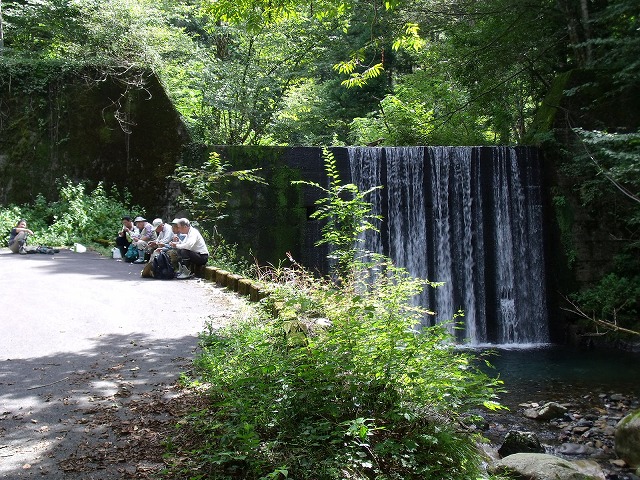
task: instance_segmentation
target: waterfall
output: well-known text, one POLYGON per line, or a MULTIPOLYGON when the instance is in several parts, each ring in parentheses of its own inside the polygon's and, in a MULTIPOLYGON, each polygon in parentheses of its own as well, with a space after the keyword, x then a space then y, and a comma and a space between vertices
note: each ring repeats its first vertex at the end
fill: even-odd
POLYGON ((365 249, 386 254, 398 265, 405 268, 414 276, 444 284, 425 293, 416 301, 437 313, 433 320, 426 319, 425 323, 445 323, 458 340, 475 344, 489 343, 510 344, 547 343, 549 337, 546 302, 539 159, 529 149, 502 147, 388 147, 382 148, 350 147, 349 154, 352 181, 362 189, 382 184, 385 189, 376 191, 371 198, 373 212, 383 217, 379 232, 368 232, 364 239, 365 249), (454 329, 452 321, 458 311, 462 311, 462 327, 454 329))

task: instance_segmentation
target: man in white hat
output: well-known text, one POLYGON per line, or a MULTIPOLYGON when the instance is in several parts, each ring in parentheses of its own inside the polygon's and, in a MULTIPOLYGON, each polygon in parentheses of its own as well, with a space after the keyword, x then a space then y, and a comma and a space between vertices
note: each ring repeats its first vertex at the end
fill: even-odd
POLYGON ((157 236, 157 240, 149 242, 149 247, 152 248, 163 247, 169 244, 173 240, 174 234, 171 224, 166 223, 165 224, 161 218, 155 218, 152 223, 155 232, 157 236))
POLYGON ((138 247, 139 254, 138 259, 132 263, 144 263, 149 259, 144 257, 147 255, 148 242, 157 240, 157 235, 152 225, 142 216, 139 216, 134 219, 134 222, 139 231, 139 236, 131 241, 138 247))

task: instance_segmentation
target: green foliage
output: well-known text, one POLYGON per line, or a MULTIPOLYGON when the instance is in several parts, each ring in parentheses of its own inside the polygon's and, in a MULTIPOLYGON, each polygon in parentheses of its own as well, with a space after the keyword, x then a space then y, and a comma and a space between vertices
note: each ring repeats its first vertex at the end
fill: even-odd
POLYGON ((495 382, 474 369, 470 355, 455 350, 451 337, 439 326, 417 332, 414 327, 425 312, 408 301, 424 287, 426 282, 410 278, 404 271, 387 264, 379 266, 387 272, 368 283, 339 289, 311 277, 303 271, 289 271, 263 302, 263 315, 220 330, 210 329, 202 335, 202 353, 195 362, 211 399, 210 407, 184 420, 172 444, 177 445, 187 439, 194 440, 188 460, 178 450, 172 473, 183 472, 215 478, 241 477, 249 479, 268 478, 278 470, 286 470, 292 479, 373 478, 404 479, 475 479, 479 472, 479 460, 471 434, 456 430, 457 415, 492 399, 495 382))
POLYGON ((362 58, 360 54, 358 54, 348 61, 340 62, 334 66, 334 69, 340 73, 349 75, 349 78, 341 82, 342 85, 348 88, 357 87, 361 87, 367 84, 372 79, 380 76, 383 72, 384 68, 382 63, 377 63, 365 69, 361 72, 355 71, 356 67, 361 64, 362 58))
POLYGON ((334 155, 328 149, 324 147, 323 154, 325 170, 329 180, 328 189, 314 182, 301 181, 293 182, 309 185, 322 190, 325 196, 316 201, 317 210, 310 217, 322 221, 322 237, 315 246, 326 244, 331 247, 330 258, 335 259, 335 271, 339 277, 346 279, 354 275, 354 269, 358 269, 357 258, 361 252, 359 246, 363 242, 361 234, 368 230, 376 229, 374 221, 380 217, 371 214, 371 205, 365 198, 373 191, 382 187, 374 187, 361 193, 355 184, 342 184, 334 155))
POLYGON ((640 331, 640 322, 637 317, 640 310, 640 274, 628 276, 617 273, 608 273, 595 286, 573 295, 572 299, 578 304, 582 310, 592 315, 594 319, 606 321, 618 326, 632 330, 640 331))
POLYGON ((141 66, 155 70, 190 129, 193 138, 209 144, 333 143, 364 142, 385 139, 385 144, 509 144, 525 141, 537 110, 554 77, 574 67, 607 69, 613 88, 604 89, 600 103, 627 89, 637 87, 638 15, 635 0, 573 4, 569 2, 493 0, 482 3, 396 0, 385 2, 337 1, 303 2, 295 0, 172 2, 152 0, 77 0, 3 0, 4 40, 0 64, 19 57, 120 70, 141 66), (317 118, 307 121, 299 116, 299 104, 289 101, 300 94, 301 85, 315 85, 304 106, 315 112, 317 118), (349 138, 346 125, 354 126, 349 138), (359 86, 345 93, 345 86, 359 86), (288 132, 282 132, 284 118, 288 132))
POLYGON ((107 0, 100 2, 85 0, 70 2, 66 0, 43 0, 5 1, 3 15, 6 20, 5 33, 5 55, 44 60, 57 59, 64 62, 111 66, 158 66, 160 57, 184 50, 186 37, 180 30, 171 28, 166 23, 166 16, 158 7, 158 2, 147 0, 133 2, 126 0, 107 0))
MULTIPOLYGON (((381 3, 320 1, 311 5, 293 0, 275 2, 233 1, 175 2, 114 0, 98 1, 37 0, 19 1, 4 0, 5 44, 0 64, 12 58, 34 59, 103 68, 115 76, 132 67, 153 69, 188 126, 193 139, 209 144, 336 144, 384 139, 386 144, 460 144, 513 143, 522 139, 551 77, 566 59, 563 15, 547 2, 493 0, 482 5, 399 1, 381 3), (315 119, 299 115, 301 104, 291 101, 302 94, 315 119), (313 93, 299 88, 313 84, 313 93)), ((630 3, 619 1, 617 9, 606 9, 617 29, 603 30, 602 42, 613 37, 619 46, 633 29, 634 22, 620 20, 630 3)), ((607 16, 596 21, 605 26, 607 16)))
POLYGON ((129 193, 120 194, 114 186, 108 193, 101 182, 91 192, 87 192, 87 185, 67 180, 59 186, 59 199, 51 202, 39 195, 31 205, 11 206, 0 209, 0 231, 9 231, 20 218, 25 218, 30 229, 34 231, 34 236, 29 238, 29 243, 33 245, 44 244, 58 246, 71 245, 76 242, 87 245, 100 244, 101 240, 112 241, 121 225, 121 216, 130 215, 132 211, 140 211, 140 207, 131 204, 131 197, 129 193))
POLYGON ((218 235, 213 238, 206 239, 209 246, 210 254, 208 264, 232 273, 238 274, 242 276, 251 278, 255 275, 254 268, 244 257, 239 254, 237 245, 228 243, 225 239, 218 235))
POLYGON ((627 225, 631 228, 640 226, 640 132, 626 134, 595 131, 587 131, 576 127, 575 132, 583 143, 585 154, 575 156, 572 166, 575 172, 579 172, 583 180, 580 185, 580 194, 585 205, 606 204, 611 198, 625 201, 628 205, 626 209, 623 205, 616 206, 618 219, 615 223, 627 225))
POLYGON ((592 12, 591 24, 588 28, 582 42, 577 43, 575 47, 581 51, 588 66, 593 67, 610 72, 614 87, 606 90, 602 98, 595 101, 611 99, 631 86, 637 87, 640 74, 640 63, 637 57, 637 52, 640 48, 640 38, 637 33, 640 26, 640 19, 636 2, 632 0, 614 0, 603 4, 592 12))
POLYGON ((225 216, 225 208, 232 193, 228 187, 232 180, 257 183, 266 185, 264 179, 257 175, 260 169, 234 170, 229 170, 229 164, 225 163, 217 152, 212 152, 207 159, 200 166, 192 167, 185 165, 177 165, 174 172, 170 178, 178 182, 185 191, 178 198, 179 203, 191 213, 191 218, 199 222, 208 224, 212 226, 211 233, 212 237, 217 234, 215 226, 217 221, 225 216))

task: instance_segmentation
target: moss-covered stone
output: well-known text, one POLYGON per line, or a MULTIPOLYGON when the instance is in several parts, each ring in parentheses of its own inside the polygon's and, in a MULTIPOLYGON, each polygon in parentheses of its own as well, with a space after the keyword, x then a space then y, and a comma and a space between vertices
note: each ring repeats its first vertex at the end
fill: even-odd
POLYGON ((535 116, 524 143, 537 144, 544 140, 548 139, 552 131, 556 118, 557 113, 561 105, 565 88, 571 77, 572 72, 565 72, 556 76, 535 116))
POLYGON ((640 409, 624 417, 617 425, 615 435, 615 448, 617 455, 633 467, 640 467, 640 409))
MULTIPOLYGON (((255 257, 260 263, 277 264, 290 251, 295 258, 300 258, 305 232, 307 211, 301 186, 291 183, 304 177, 304 172, 292 165, 288 157, 290 149, 267 147, 217 147, 216 149, 234 169, 245 169, 260 168, 259 174, 264 177, 269 185, 250 184, 246 182, 235 182, 230 186, 231 194, 228 200, 227 216, 218 223, 219 232, 230 242, 239 245, 242 254, 255 257)), ((307 149, 306 156, 313 150, 320 149, 307 149)))
POLYGON ((161 214, 168 204, 169 183, 166 178, 180 159, 183 146, 188 139, 182 122, 155 76, 148 72, 131 70, 121 73, 106 65, 100 69, 43 61, 35 62, 12 63, 0 69, 0 103, 5 121, 0 122, 0 203, 22 203, 32 201, 39 192, 52 200, 57 192, 57 181, 65 177, 78 181, 103 182, 107 185, 126 187, 134 194, 135 201, 146 208, 150 215, 161 214))

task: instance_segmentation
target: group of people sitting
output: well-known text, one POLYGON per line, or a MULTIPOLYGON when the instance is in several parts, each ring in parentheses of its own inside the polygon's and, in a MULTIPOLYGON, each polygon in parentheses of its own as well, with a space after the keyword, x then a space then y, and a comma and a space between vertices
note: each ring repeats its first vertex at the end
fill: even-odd
MULTIPOLYGON (((128 258, 127 252, 131 250, 135 252, 133 263, 150 264, 154 257, 163 251, 176 263, 175 278, 184 279, 192 277, 191 266, 205 265, 209 257, 209 250, 200 232, 185 218, 175 218, 171 223, 166 223, 160 218, 156 218, 151 224, 144 218, 139 216, 132 220, 130 216, 123 216, 122 221, 122 227, 116 238, 116 244, 123 259, 128 258)), ((8 241, 9 249, 15 254, 38 253, 56 253, 60 250, 49 247, 33 247, 27 246, 27 237, 35 233, 27 227, 26 220, 20 219, 10 233, 8 241)))
POLYGON ((127 251, 137 250, 137 255, 133 255, 133 263, 142 264, 150 264, 155 256, 162 252, 168 253, 177 263, 176 278, 183 279, 192 277, 191 266, 196 265, 204 265, 208 262, 209 252, 207 246, 200 232, 185 218, 176 218, 169 223, 165 223, 161 218, 157 218, 150 223, 143 217, 139 216, 132 220, 130 216, 123 216, 122 221, 122 227, 116 238, 116 243, 123 259, 127 259, 127 251))

